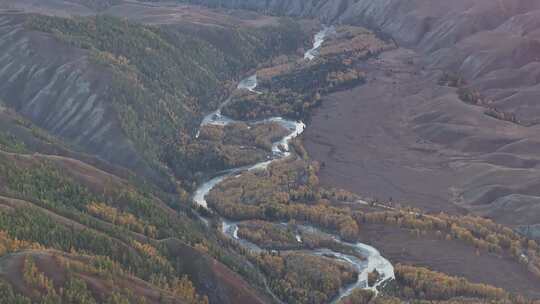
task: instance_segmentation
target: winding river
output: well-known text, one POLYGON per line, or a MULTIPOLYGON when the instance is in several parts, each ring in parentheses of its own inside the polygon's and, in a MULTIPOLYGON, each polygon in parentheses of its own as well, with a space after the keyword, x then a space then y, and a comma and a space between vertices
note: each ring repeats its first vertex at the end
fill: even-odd
MULTIPOLYGON (((378 288, 394 278, 394 269, 391 263, 379 253, 377 249, 363 243, 348 243, 334 235, 330 235, 335 241, 354 249, 361 256, 366 258, 362 260, 355 256, 348 255, 328 249, 306 250, 295 250, 293 251, 322 256, 330 256, 353 265, 358 272, 358 278, 356 282, 342 288, 338 296, 331 303, 336 303, 343 298, 351 294, 353 290, 357 288, 370 289, 377 294, 378 288), (371 287, 368 283, 368 274, 376 270, 381 278, 371 287)), ((196 190, 193 197, 194 202, 200 206, 208 209, 206 196, 215 186, 228 177, 234 176, 242 172, 253 170, 264 170, 274 161, 285 158, 291 155, 289 144, 290 140, 302 134, 306 126, 303 122, 287 120, 281 117, 275 117, 257 121, 247 122, 252 125, 273 122, 279 123, 289 131, 288 135, 273 144, 272 149, 272 157, 268 160, 253 165, 231 169, 201 184, 196 190)), ((267 251, 254 244, 238 237, 238 223, 222 219, 222 232, 226 235, 235 240, 242 246, 254 252, 267 251)), ((204 117, 201 126, 210 125, 226 125, 231 123, 238 122, 222 114, 223 107, 231 100, 227 99, 218 109, 204 117)), ((312 48, 305 53, 304 58, 312 61, 316 56, 326 37, 334 30, 330 27, 326 27, 316 34, 312 48)), ((255 89, 257 85, 257 78, 256 74, 240 81, 238 88, 258 93, 255 89)), ((303 225, 303 229, 308 229, 311 233, 328 234, 315 227, 303 225)), ((296 235, 297 242, 301 242, 301 235, 296 235)))
POLYGON ((320 48, 324 42, 327 36, 335 32, 335 28, 331 26, 329 27, 324 27, 321 31, 316 34, 315 34, 314 38, 313 47, 305 52, 304 57, 304 59, 309 60, 313 60, 318 54, 318 52, 320 48))

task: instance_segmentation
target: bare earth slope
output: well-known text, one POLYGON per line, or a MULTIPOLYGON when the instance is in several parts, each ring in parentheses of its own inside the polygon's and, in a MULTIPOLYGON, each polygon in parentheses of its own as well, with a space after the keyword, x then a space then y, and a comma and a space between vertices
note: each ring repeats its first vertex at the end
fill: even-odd
POLYGON ((510 224, 525 225, 538 223, 538 151, 540 147, 536 123, 540 113, 539 98, 540 50, 540 2, 531 0, 507 1, 421 1, 349 1, 330 0, 326 1, 270 1, 268 6, 262 1, 239 1, 259 9, 268 9, 293 15, 316 16, 328 21, 370 25, 392 36, 400 45, 414 49, 410 53, 401 50, 394 54, 383 54, 383 61, 371 63, 367 68, 373 74, 366 86, 328 97, 322 110, 315 116, 307 134, 308 147, 314 157, 326 163, 322 180, 335 185, 347 185, 349 189, 386 199, 390 197, 433 210, 467 208, 510 224), (452 71, 463 77, 471 87, 478 89, 496 110, 515 115, 519 124, 495 119, 484 114, 485 108, 466 104, 459 100, 454 88, 443 87, 436 84, 444 71, 452 71))
POLYGON ((0 15, 0 48, 2 55, 0 59, 0 98, 6 101, 20 113, 43 128, 92 154, 94 154, 117 164, 133 168, 138 166, 143 172, 149 173, 133 145, 123 134, 113 108, 105 96, 106 86, 112 76, 103 68, 90 64, 87 52, 61 43, 51 35, 27 30, 24 26, 24 16, 17 14, 0 15))
MULTIPOLYGON (((261 45, 274 38, 280 39, 274 27, 281 26, 279 19, 248 12, 234 16, 220 11, 185 5, 150 3, 117 0, 105 1, 80 0, 62 1, 54 0, 38 1, 28 0, 16 1, 6 0, 0 2, 0 103, 14 110, 28 120, 68 144, 73 148, 130 170, 169 191, 175 191, 168 171, 162 167, 174 155, 180 155, 174 146, 181 132, 189 136, 205 112, 214 107, 222 96, 221 82, 231 81, 256 61, 252 56, 271 56, 261 45), (46 18, 41 15, 64 16, 76 15, 72 20, 101 24, 77 34, 69 31, 82 30, 80 24, 71 28, 63 28, 60 18, 46 18), (157 61, 151 63, 143 57, 152 50, 141 46, 158 42, 157 52, 168 53, 169 58, 162 54, 148 57, 157 61), (154 111, 172 118, 156 124, 154 111), (122 35, 122 42, 109 43, 106 35, 122 35), (120 18, 105 17, 100 14, 129 18, 133 23, 123 23, 120 18), (163 76, 153 70, 163 71, 167 65, 169 72, 177 75, 163 76), (100 21, 76 16, 98 14, 100 21), (149 23, 153 25, 151 35, 142 35, 149 23), (120 34, 111 29, 115 26, 123 27, 127 32, 120 34), (103 31, 111 33, 91 36, 90 32, 103 31), (137 131, 153 135, 136 135, 137 131), (146 25, 138 27, 135 20, 146 25), (74 42, 81 37, 85 42, 74 42), (177 66, 172 68, 167 59, 177 66)), ((188 169, 175 169, 177 175, 189 176, 188 169)))

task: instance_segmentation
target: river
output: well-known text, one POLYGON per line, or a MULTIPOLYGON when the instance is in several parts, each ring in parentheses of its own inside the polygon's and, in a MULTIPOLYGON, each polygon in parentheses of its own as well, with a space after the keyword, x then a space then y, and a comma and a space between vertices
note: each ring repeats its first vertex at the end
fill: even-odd
MULTIPOLYGON (((378 288, 394 278, 394 267, 387 259, 383 257, 377 249, 364 243, 349 243, 332 234, 333 239, 341 244, 349 246, 366 259, 364 260, 329 249, 305 250, 297 250, 295 251, 322 256, 330 256, 351 264, 358 272, 358 278, 356 282, 342 288, 337 296, 331 302, 336 303, 350 294, 356 288, 370 289, 377 294, 378 288), (381 278, 372 286, 368 286, 368 274, 376 270, 381 278)), ((194 202, 204 208, 208 209, 206 195, 218 184, 226 178, 251 170, 264 170, 274 161, 285 158, 291 155, 289 141, 302 134, 307 126, 301 121, 294 121, 279 117, 274 117, 257 121, 246 122, 252 125, 271 122, 279 123, 290 132, 280 140, 274 143, 272 147, 272 157, 268 160, 253 165, 231 169, 201 184, 196 190, 193 197, 194 202)), ((235 240, 242 246, 254 252, 264 251, 254 243, 238 238, 238 223, 222 219, 222 232, 226 235, 235 240)), ((213 112, 206 115, 201 123, 201 127, 208 125, 226 125, 231 123, 238 122, 222 114, 223 107, 229 103, 229 98, 213 112)), ((316 56, 325 39, 334 29, 330 27, 326 27, 315 35, 313 47, 307 51, 304 56, 305 60, 313 60, 316 56)), ((242 80, 238 85, 238 89, 242 89, 257 93, 257 78, 256 74, 242 80)), ((314 233, 326 233, 315 227, 305 225, 304 228, 310 230, 314 233)), ((301 242, 299 234, 296 239, 301 242)))

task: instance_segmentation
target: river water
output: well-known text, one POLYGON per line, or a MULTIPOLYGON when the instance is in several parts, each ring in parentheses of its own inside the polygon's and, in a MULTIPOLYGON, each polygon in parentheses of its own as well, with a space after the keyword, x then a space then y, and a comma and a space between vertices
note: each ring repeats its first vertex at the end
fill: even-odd
MULTIPOLYGON (((328 249, 306 250, 295 250, 299 252, 322 256, 330 256, 348 263, 355 267, 359 274, 356 282, 342 288, 338 296, 331 302, 336 303, 343 298, 351 294, 354 289, 358 288, 369 289, 377 293, 379 287, 394 278, 394 267, 387 259, 383 257, 377 249, 364 243, 350 243, 343 241, 337 236, 332 235, 333 240, 350 247, 366 259, 362 260, 357 257, 345 254, 328 249), (368 274, 376 270, 381 278, 372 286, 368 286, 368 274)), ((194 202, 200 206, 208 209, 206 195, 218 184, 226 178, 237 175, 242 172, 253 170, 265 170, 271 162, 291 156, 289 141, 302 134, 307 126, 301 121, 294 121, 279 117, 274 117, 257 121, 246 122, 252 125, 273 122, 278 123, 289 130, 289 134, 273 144, 272 149, 272 157, 268 160, 253 165, 231 169, 201 184, 196 190, 193 197, 194 202)), ((257 245, 238 237, 238 223, 222 219, 222 232, 236 241, 245 248, 255 252, 265 251, 257 245)), ((210 125, 225 125, 239 121, 234 120, 225 116, 221 113, 223 108, 231 99, 227 99, 218 109, 204 117, 201 126, 210 125)), ((313 47, 305 53, 304 58, 312 61, 316 56, 325 39, 334 29, 330 27, 326 27, 315 35, 313 47)), ((257 79, 256 74, 242 80, 238 85, 238 89, 244 89, 256 93, 257 79)), ((309 229, 313 233, 326 233, 313 226, 304 226, 305 229, 309 229)), ((297 240, 301 243, 301 238, 297 234, 297 240)))
POLYGON ((313 60, 319 54, 319 50, 327 37, 335 31, 335 27, 324 27, 322 30, 315 35, 314 40, 313 47, 305 52, 304 57, 304 59, 309 60, 313 60))

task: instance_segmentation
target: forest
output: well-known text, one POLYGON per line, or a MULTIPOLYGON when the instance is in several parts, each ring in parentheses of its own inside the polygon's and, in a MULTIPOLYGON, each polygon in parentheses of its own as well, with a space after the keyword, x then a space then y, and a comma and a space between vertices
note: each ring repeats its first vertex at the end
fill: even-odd
POLYGON ((264 160, 271 156, 272 144, 278 139, 290 132, 277 123, 263 123, 252 126, 242 123, 233 123, 225 126, 213 125, 206 125, 201 128, 199 136, 196 140, 191 142, 184 148, 190 161, 189 163, 184 165, 189 167, 193 172, 197 171, 200 175, 253 164, 264 160))
POLYGON ((288 250, 309 249, 309 250, 326 248, 349 255, 355 256, 360 259, 365 258, 350 246, 337 242, 332 236, 322 233, 311 232, 309 228, 300 225, 293 221, 287 223, 279 224, 257 220, 251 221, 245 221, 238 224, 238 236, 251 242, 262 248, 269 250, 288 250))
MULTIPOLYGON (((512 258, 518 263, 525 264, 531 273, 538 274, 538 254, 539 247, 537 243, 518 234, 511 229, 487 219, 469 215, 423 214, 421 210, 391 207, 392 211, 381 207, 376 201, 370 206, 359 207, 354 204, 343 205, 342 202, 354 202, 359 198, 347 192, 325 189, 319 185, 317 177, 318 164, 295 156, 272 163, 266 171, 250 171, 233 178, 226 179, 212 190, 207 198, 210 205, 226 218, 245 221, 240 223, 238 235, 264 248, 269 248, 286 250, 300 248, 318 247, 330 248, 343 253, 350 254, 347 248, 333 247, 333 243, 323 239, 311 239, 310 234, 304 234, 295 223, 309 223, 329 231, 336 233, 344 239, 354 241, 359 239, 363 225, 380 224, 397 226, 420 238, 430 233, 442 240, 457 240, 474 247, 478 254, 494 254, 504 258, 512 258), (276 222, 293 221, 287 225, 274 224, 265 221, 276 222), (297 234, 301 236, 302 244, 296 238, 297 234)), ((454 303, 475 303, 475 301, 501 303, 530 303, 529 300, 509 294, 501 289, 487 285, 470 283, 463 279, 452 277, 426 269, 401 265, 395 269, 398 286, 385 292, 388 296, 374 299, 365 292, 358 292, 353 295, 360 300, 344 300, 345 303, 399 303, 400 299, 408 299, 454 303)), ((296 143, 295 147, 301 147, 301 143, 296 143)))
POLYGON ((343 192, 328 191, 319 187, 317 175, 318 165, 314 163, 310 163, 293 157, 289 159, 272 163, 267 170, 244 172, 239 177, 226 179, 211 191, 207 198, 209 205, 225 217, 237 220, 258 219, 272 221, 287 221, 292 220, 308 222, 336 232, 346 240, 354 240, 358 237, 359 228, 357 223, 350 214, 349 210, 332 206, 331 202, 340 199, 346 200, 347 195, 343 192))
POLYGON ((357 63, 376 56, 385 50, 392 49, 393 45, 380 39, 362 27, 341 26, 324 43, 319 51, 321 55, 310 62, 292 55, 275 58, 257 71, 259 79, 258 94, 246 91, 233 95, 231 102, 226 105, 223 110, 224 114, 235 119, 250 120, 276 116, 282 116, 297 119, 304 119, 309 116, 310 109, 319 104, 323 95, 342 90, 361 84, 365 81, 366 73, 357 67, 357 63))
POLYGON ((376 297, 372 291, 368 290, 356 290, 349 296, 341 300, 339 304, 396 304, 405 302, 421 304, 464 304, 468 303, 517 304, 535 304, 539 302, 528 300, 522 297, 506 293, 504 290, 489 285, 472 283, 465 279, 460 277, 456 277, 433 271, 420 267, 399 264, 395 266, 396 280, 383 289, 383 295, 376 297))
MULTIPOLYGON (((197 28, 193 25, 146 25, 108 16, 62 18, 29 14, 25 29, 43 32, 86 53, 89 63, 112 73, 106 93, 124 132, 151 165, 170 181, 166 190, 127 174, 121 177, 92 166, 67 157, 44 155, 8 131, 0 131, 0 303, 22 303, 140 304, 147 303, 266 303, 272 294, 285 303, 322 304, 334 301, 342 289, 357 281, 358 270, 334 254, 313 254, 308 250, 327 249, 365 259, 350 243, 362 242, 364 227, 371 224, 399 227, 420 238, 433 235, 442 241, 460 241, 474 248, 477 255, 488 254, 522 263, 532 273, 540 277, 540 247, 538 243, 488 219, 468 215, 430 214, 411 208, 400 208, 375 202, 368 206, 359 203, 361 197, 347 191, 325 187, 319 182, 320 164, 310 158, 299 138, 291 142, 291 156, 271 163, 266 170, 249 170, 227 178, 211 190, 206 199, 211 210, 193 210, 192 194, 200 182, 224 170, 250 165, 272 157, 273 143, 290 131, 273 122, 199 126, 204 116, 226 101, 222 113, 233 118, 246 121, 278 116, 308 120, 311 110, 323 101, 324 95, 364 83, 369 76, 360 63, 397 46, 360 27, 339 26, 328 42, 322 45, 319 57, 309 62, 300 56, 311 42, 312 30, 306 31, 298 20, 276 17, 277 23, 254 27, 226 26, 197 28), (220 217, 238 221, 238 236, 263 248, 254 253, 220 232, 220 217), (239 78, 253 72, 256 67, 260 92, 234 89, 239 78)), ((345 304, 378 303, 501 303, 530 304, 534 302, 502 289, 412 265, 395 264, 396 279, 383 286, 378 295, 369 290, 357 289, 338 303, 345 304)), ((461 77, 445 74, 439 84, 458 87, 463 102, 484 106, 489 103, 474 88, 468 88, 461 77)), ((104 10, 121 0, 76 0, 96 10, 104 10)), ((31 124, 26 127, 52 146, 59 144, 31 124)), ((368 274, 368 286, 382 278, 376 270, 368 274)), ((495 117, 513 121, 496 110, 495 117)))
POLYGON ((517 124, 523 124, 517 118, 515 114, 505 112, 502 110, 497 108, 493 101, 482 95, 479 90, 466 82, 463 77, 457 74, 448 72, 443 74, 439 80, 439 85, 457 88, 457 93, 460 100, 466 103, 478 106, 485 108, 484 114, 500 120, 508 121, 517 124))
POLYGON ((314 304, 320 304, 329 302, 332 298, 336 296, 340 288, 356 281, 357 277, 357 272, 348 264, 338 260, 326 257, 309 255, 305 254, 289 253, 280 255, 264 253, 255 257, 256 262, 265 274, 270 278, 273 291, 278 294, 280 298, 289 303, 314 304))
POLYGON ((29 29, 47 32, 65 42, 88 51, 93 61, 113 72, 113 78, 107 93, 114 105, 124 131, 137 145, 138 149, 159 172, 162 164, 168 165, 179 179, 185 182, 185 188, 190 186, 200 168, 188 165, 192 162, 202 163, 192 159, 197 154, 198 144, 192 145, 195 127, 204 112, 216 107, 228 94, 227 89, 237 76, 276 53, 295 51, 307 41, 307 37, 297 22, 283 17, 277 25, 248 28, 242 27, 213 30, 226 32, 194 33, 175 27, 145 25, 101 14, 94 17, 63 18, 33 15, 26 22, 29 29), (228 35, 228 44, 238 46, 234 53, 214 39, 216 35, 228 35))
MULTIPOLYGON (((88 181, 86 177, 67 174, 56 167, 61 163, 41 160, 27 156, 18 156, 1 153, 0 158, 0 189, 5 196, 0 197, 0 260, 9 260, 11 265, 28 256, 37 261, 53 259, 61 264, 55 270, 77 268, 77 272, 91 273, 100 281, 109 282, 112 276, 116 281, 135 280, 150 290, 167 290, 165 299, 175 297, 194 304, 208 303, 195 289, 201 288, 200 281, 193 282, 192 274, 179 260, 177 250, 193 250, 203 257, 210 254, 235 269, 242 268, 246 276, 256 275, 257 271, 246 267, 236 254, 210 236, 199 225, 180 209, 174 211, 149 193, 140 192, 132 186, 115 178, 105 178, 96 171, 98 179, 103 179, 107 183, 97 184, 88 181), (171 247, 164 239, 173 239, 183 245, 171 247), (89 259, 93 263, 81 263, 81 259, 89 259), (205 248, 201 253, 193 247, 205 248), (87 265, 97 265, 88 270, 87 265)), ((66 281, 49 272, 48 268, 28 262, 29 278, 38 278, 25 284, 36 290, 30 300, 35 303, 137 303, 145 298, 132 294, 136 301, 126 300, 131 292, 113 284, 106 288, 110 298, 98 298, 94 284, 87 288, 92 290, 90 300, 82 282, 70 280, 66 281), (68 284, 77 290, 69 291, 68 284)), ((6 290, 5 303, 29 303, 21 296, 18 288, 6 290)), ((84 275, 74 277, 87 282, 97 279, 84 275)), ((146 303, 162 303, 153 298, 148 298, 146 303)), ((0 284, 10 284, 3 281, 0 273, 0 284)), ((204 270, 205 265, 200 265, 199 271, 204 270)), ((168 300, 163 303, 176 303, 168 300)))
POLYGON ((395 225, 409 230, 414 234, 420 237, 427 233, 434 233, 439 239, 450 240, 460 240, 474 247, 478 254, 486 253, 498 255, 502 257, 509 257, 522 264, 526 265, 528 270, 540 278, 540 248, 536 241, 522 236, 510 228, 496 223, 491 220, 470 215, 460 216, 441 213, 433 215, 424 214, 418 210, 405 210, 370 212, 366 213, 355 211, 354 216, 359 224, 366 223, 379 223, 389 225, 395 225))

